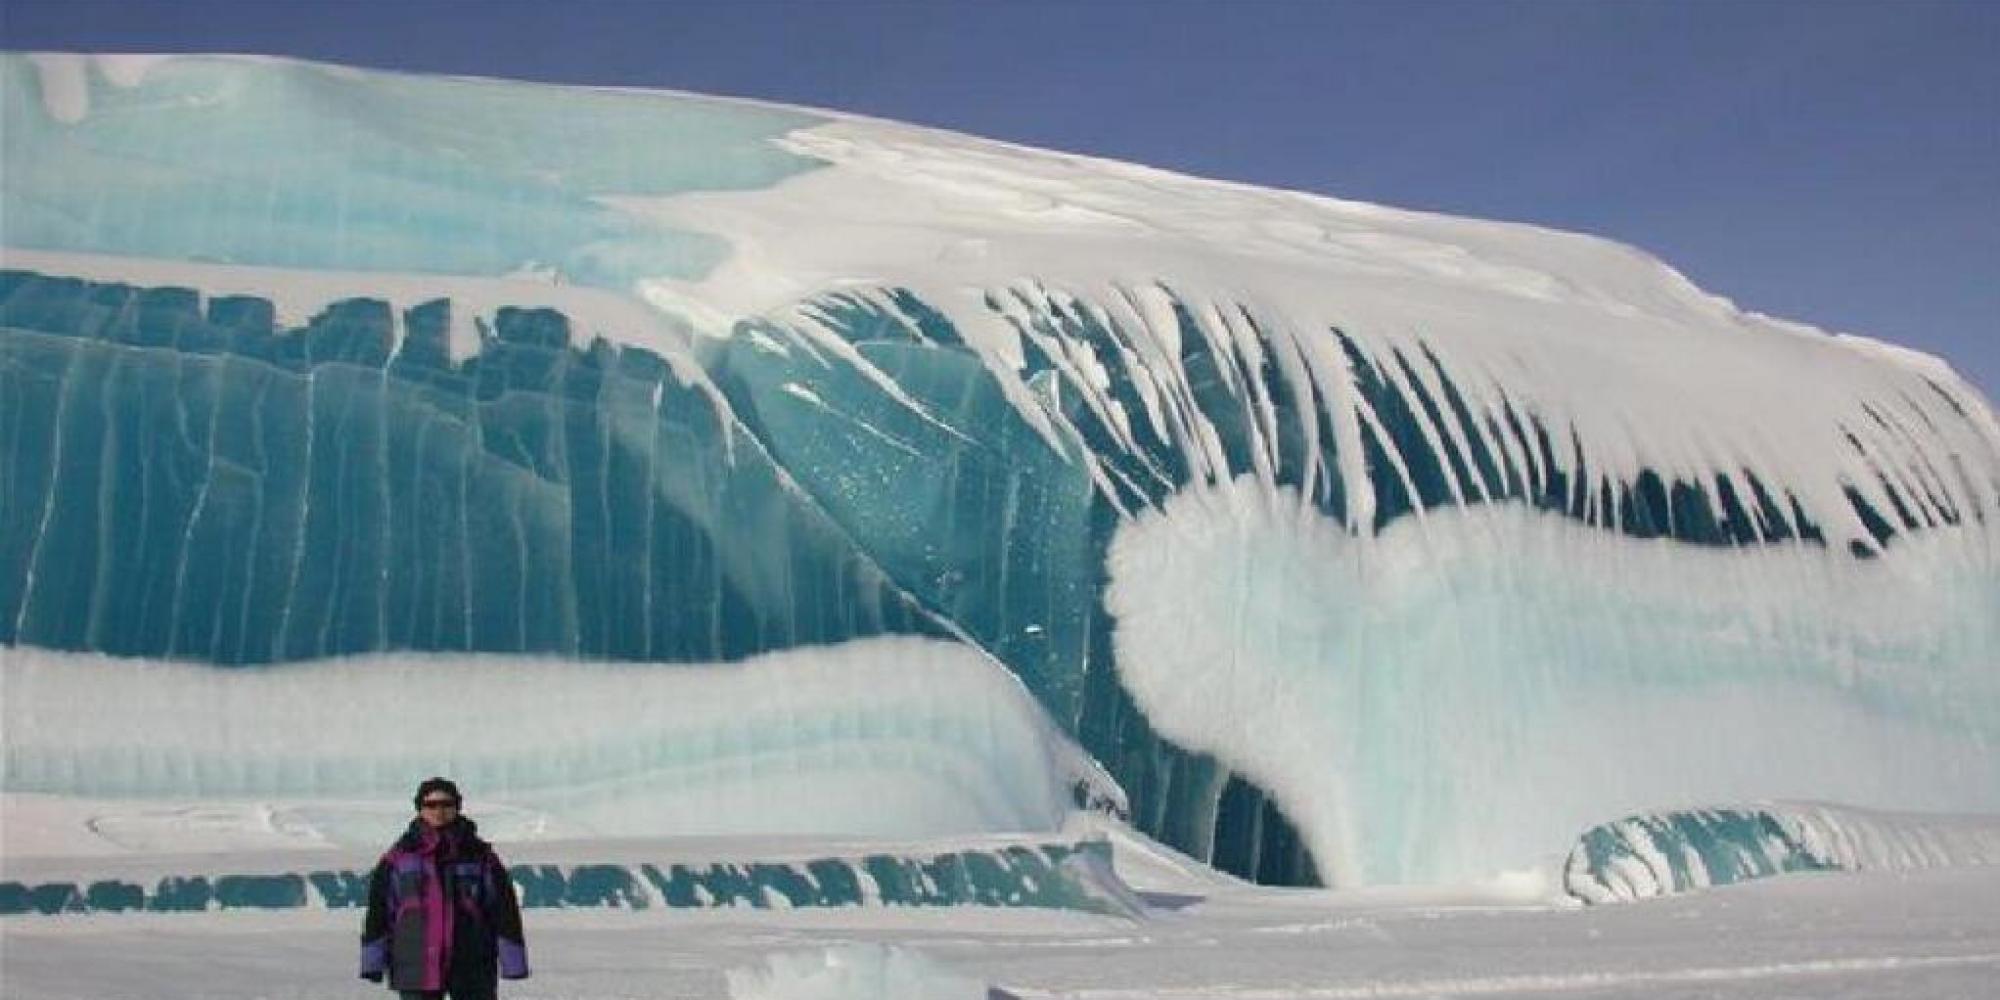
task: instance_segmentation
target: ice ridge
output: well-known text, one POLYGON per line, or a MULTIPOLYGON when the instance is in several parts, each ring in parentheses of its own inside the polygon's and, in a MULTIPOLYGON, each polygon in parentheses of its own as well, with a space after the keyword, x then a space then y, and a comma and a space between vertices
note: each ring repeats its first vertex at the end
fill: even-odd
POLYGON ((1963 817, 1871 811, 1825 804, 1780 802, 1643 813, 1591 828, 1580 837, 1564 865, 1564 887, 1569 895, 1590 904, 1659 896, 1793 872, 1836 871, 1900 871, 1925 868, 2000 864, 2000 822, 1988 817, 1963 817))
MULTIPOLYGON (((508 868, 522 907, 529 909, 785 909, 835 907, 1026 907, 1135 918, 1144 911, 1111 870, 1109 844, 1099 841, 1029 843, 910 853, 881 852, 797 860, 730 860, 545 864, 514 864, 508 868)), ((222 910, 355 909, 367 906, 367 869, 312 868, 300 871, 183 873, 136 881, 128 877, 0 881, 0 916, 210 912, 222 910)))

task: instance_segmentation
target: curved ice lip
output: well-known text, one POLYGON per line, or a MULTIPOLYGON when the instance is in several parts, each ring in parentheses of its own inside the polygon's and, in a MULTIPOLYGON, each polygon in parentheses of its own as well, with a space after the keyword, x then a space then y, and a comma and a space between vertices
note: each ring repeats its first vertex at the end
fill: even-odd
POLYGON ((1645 812, 1590 828, 1581 835, 1564 865, 1564 888, 1573 897, 1592 904, 1665 895, 1793 872, 1830 871, 1904 871, 1929 868, 2000 864, 2000 815, 1973 816, 1879 811, 1813 802, 1763 802, 1645 812))

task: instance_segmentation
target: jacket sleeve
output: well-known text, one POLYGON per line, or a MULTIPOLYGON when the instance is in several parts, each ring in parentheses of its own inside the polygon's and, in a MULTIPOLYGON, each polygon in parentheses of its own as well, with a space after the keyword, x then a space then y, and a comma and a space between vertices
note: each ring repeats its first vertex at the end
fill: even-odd
POLYGON ((507 979, 525 979, 530 975, 519 903, 510 874, 496 853, 490 856, 490 875, 494 884, 494 911, 491 915, 492 925, 496 934, 501 977, 507 979))
POLYGON ((378 863, 370 877, 367 910, 361 935, 360 978, 379 981, 387 972, 390 957, 389 946, 393 913, 389 897, 390 891, 391 867, 385 857, 378 863))

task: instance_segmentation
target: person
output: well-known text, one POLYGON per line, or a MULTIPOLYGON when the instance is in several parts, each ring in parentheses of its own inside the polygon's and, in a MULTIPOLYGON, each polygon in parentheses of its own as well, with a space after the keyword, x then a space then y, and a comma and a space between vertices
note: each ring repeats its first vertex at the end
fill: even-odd
POLYGON ((497 995, 498 978, 519 979, 529 976, 519 905, 508 871, 490 845, 478 836, 476 824, 461 813, 462 799, 454 782, 435 776, 420 783, 414 800, 418 815, 375 867, 370 881, 369 900, 361 938, 360 977, 380 982, 386 974, 389 987, 408 1000, 489 1000, 497 995))

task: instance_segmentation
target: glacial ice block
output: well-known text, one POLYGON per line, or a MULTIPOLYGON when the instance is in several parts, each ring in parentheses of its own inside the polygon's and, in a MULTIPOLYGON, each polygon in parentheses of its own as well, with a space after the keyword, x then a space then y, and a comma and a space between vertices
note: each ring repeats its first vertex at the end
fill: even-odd
MULTIPOLYGON (((344 654, 527 653, 661 669, 903 634, 976 647, 1122 785, 1134 825, 1216 866, 1268 882, 1450 881, 1532 863, 1588 824, 1660 803, 1814 798, 1892 809, 1993 810, 2000 707, 2000 428, 1990 402, 1935 357, 1740 311, 1640 251, 1584 236, 1223 183, 887 122, 684 95, 401 76, 266 60, 7 57, 0 300, 0 643, 29 654, 49 649, 316 673, 344 654)), ((301 750, 309 770, 355 751, 351 736, 327 729, 301 750)), ((37 786, 57 791, 91 749, 78 748, 37 786)))

